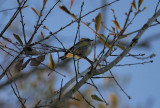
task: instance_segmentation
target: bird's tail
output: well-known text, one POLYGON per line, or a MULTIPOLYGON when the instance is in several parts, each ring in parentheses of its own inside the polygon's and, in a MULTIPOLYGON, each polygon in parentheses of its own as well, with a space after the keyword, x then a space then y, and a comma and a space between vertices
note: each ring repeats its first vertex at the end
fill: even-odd
POLYGON ((63 60, 67 58, 66 56, 61 56, 60 59, 63 60))

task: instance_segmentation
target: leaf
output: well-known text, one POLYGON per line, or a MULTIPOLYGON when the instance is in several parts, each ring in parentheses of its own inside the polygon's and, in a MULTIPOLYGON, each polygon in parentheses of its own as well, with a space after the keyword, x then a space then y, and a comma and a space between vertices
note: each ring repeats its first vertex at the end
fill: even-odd
POLYGON ((28 59, 22 66, 22 71, 25 67, 26 69, 26 67, 30 61, 30 59, 28 59))
POLYGON ((143 2, 143 0, 139 0, 138 4, 138 8, 140 8, 140 7, 143 2))
POLYGON ((121 31, 122 30, 121 27, 120 27, 118 22, 114 20, 112 20, 112 21, 116 27, 117 28, 121 31))
MULTIPOLYGON (((100 34, 102 37, 98 36, 99 41, 104 45, 110 49, 111 49, 111 47, 110 44, 107 42, 108 40, 106 37, 105 40, 102 37, 103 37, 102 35, 104 34, 100 34), (106 40, 107 39, 107 40, 106 40)), ((105 37, 105 36, 104 37, 105 37)))
POLYGON ((145 7, 141 10, 143 11, 147 9, 147 7, 145 7))
POLYGON ((75 15, 70 12, 66 7, 62 5, 63 6, 58 6, 59 8, 71 16, 76 20, 77 19, 75 15))
POLYGON ((19 36, 19 35, 13 33, 14 36, 21 45, 23 46, 23 43, 19 36))
POLYGON ((38 12, 33 8, 31 7, 33 11, 34 11, 37 16, 39 16, 38 12))
POLYGON ((47 0, 43 0, 43 7, 45 7, 47 0))
POLYGON ((45 60, 45 55, 40 55, 42 56, 38 56, 37 58, 32 58, 31 61, 30 65, 32 66, 36 66, 41 65, 39 64, 45 60))
POLYGON ((114 9, 111 9, 113 14, 114 16, 115 14, 114 9))
POLYGON ((58 6, 59 8, 68 14, 71 15, 71 13, 66 7, 62 5, 63 6, 58 6))
POLYGON ((100 27, 102 18, 101 13, 100 13, 96 16, 95 21, 95 27, 96 31, 98 31, 100 27))
POLYGON ((49 29, 45 26, 43 26, 43 29, 45 29, 49 31, 49 29))
POLYGON ((121 50, 125 50, 125 47, 119 44, 115 45, 121 49, 121 50))
POLYGON ((129 35, 121 35, 123 36, 119 36, 118 39, 119 40, 127 37, 129 35))
POLYGON ((109 35, 117 36, 116 35, 118 34, 114 33, 109 33, 109 35))
POLYGON ((115 32, 115 27, 113 27, 111 26, 113 31, 115 32))
POLYGON ((41 35, 44 40, 44 35, 42 31, 41 34, 41 35))
POLYGON ((131 6, 137 11, 137 9, 135 3, 136 2, 132 3, 131 2, 131 6))
POLYGON ((27 5, 23 7, 23 9, 29 7, 29 5, 27 5))
POLYGON ((49 68, 53 69, 54 70, 56 65, 54 61, 53 62, 52 54, 50 54, 49 64, 49 68))
POLYGON ((115 94, 111 94, 110 96, 110 100, 113 107, 113 108, 117 108, 118 103, 117 96, 115 94))
POLYGON ((70 9, 72 7, 74 0, 71 0, 70 5, 70 9))
POLYGON ((95 95, 91 95, 91 97, 92 99, 97 101, 104 102, 103 100, 98 97, 98 96, 94 94, 95 95))
MULTIPOLYGON (((119 44, 116 44, 116 46, 123 50, 125 49, 125 47, 119 44)), ((109 43, 110 41, 110 40, 106 38, 106 36, 102 34, 100 34, 105 40, 104 41, 103 39, 104 43, 106 39, 109 43)), ((106 42, 106 46, 111 49, 111 48, 110 44, 106 42)))

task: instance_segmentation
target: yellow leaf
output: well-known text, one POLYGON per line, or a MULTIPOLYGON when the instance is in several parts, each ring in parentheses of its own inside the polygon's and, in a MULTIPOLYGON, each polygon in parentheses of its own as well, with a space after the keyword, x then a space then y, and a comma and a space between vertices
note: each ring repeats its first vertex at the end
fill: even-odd
POLYGON ((74 0, 71 0, 70 5, 70 9, 72 7, 74 0))
POLYGON ((137 9, 135 3, 131 3, 131 5, 137 12, 137 9))
POLYGON ((41 35, 44 40, 44 35, 42 31, 41 34, 41 35))
POLYGON ((49 68, 53 69, 54 70, 56 65, 52 57, 52 54, 50 54, 49 64, 49 68))
POLYGON ((143 0, 139 0, 138 4, 138 8, 140 8, 140 7, 143 2, 143 0))
POLYGON ((37 16, 39 16, 38 12, 33 8, 31 7, 33 11, 34 11, 37 16))
POLYGON ((96 31, 98 31, 100 27, 102 18, 101 13, 100 13, 96 16, 95 21, 95 27, 96 31))
POLYGON ((91 98, 97 101, 103 102, 103 100, 98 97, 98 96, 94 94, 95 95, 91 95, 91 98))
POLYGON ((112 21, 116 27, 117 28, 121 31, 122 30, 121 27, 120 27, 118 22, 114 20, 112 20, 112 21))

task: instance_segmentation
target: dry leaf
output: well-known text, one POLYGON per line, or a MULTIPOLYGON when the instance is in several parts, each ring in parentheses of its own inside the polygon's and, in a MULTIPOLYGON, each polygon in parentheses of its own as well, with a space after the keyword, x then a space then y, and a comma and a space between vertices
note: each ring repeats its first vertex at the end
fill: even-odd
POLYGON ((70 5, 70 9, 72 7, 74 0, 71 0, 70 5))
POLYGON ((30 65, 33 66, 37 66, 42 62, 45 60, 45 55, 40 55, 42 56, 38 56, 37 58, 32 58, 31 61, 30 65))
POLYGON ((45 7, 47 0, 43 0, 43 7, 45 7))
POLYGON ((41 35, 44 40, 44 35, 42 31, 41 34, 41 35))
POLYGON ((39 16, 38 12, 33 8, 31 7, 33 11, 34 11, 37 16, 39 16))
POLYGON ((43 28, 49 31, 49 29, 45 26, 43 26, 43 28))

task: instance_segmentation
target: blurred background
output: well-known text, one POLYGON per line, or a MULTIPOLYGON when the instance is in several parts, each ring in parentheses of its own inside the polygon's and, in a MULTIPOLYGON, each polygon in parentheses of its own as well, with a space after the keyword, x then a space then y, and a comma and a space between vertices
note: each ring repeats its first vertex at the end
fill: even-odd
MULTIPOLYGON (((156 56, 152 58, 141 60, 143 59, 136 59, 132 57, 126 57, 117 64, 119 65, 128 64, 132 64, 141 63, 136 65, 115 66, 111 70, 117 80, 123 89, 131 97, 130 101, 127 97, 117 85, 113 79, 94 79, 95 84, 101 91, 106 100, 110 104, 109 108, 160 108, 160 84, 159 86, 160 78, 159 66, 160 62, 160 51, 159 46, 160 36, 159 26, 155 26, 150 28, 145 32, 140 40, 136 46, 132 49, 130 53, 135 55, 144 54, 142 58, 155 54, 156 56), (140 64, 144 62, 148 62, 153 59, 153 63, 140 64), (112 101, 116 101, 116 107, 113 107, 115 103, 112 101)), ((56 73, 50 73, 44 65, 34 66, 27 66, 22 72, 18 73, 13 73, 14 76, 24 74, 25 77, 18 78, 16 81, 17 86, 21 96, 26 102, 27 107, 33 106, 39 101, 47 98, 53 95, 58 91, 61 86, 61 81, 63 78, 63 85, 73 77, 75 76, 74 63, 73 59, 68 59, 64 61, 59 61, 58 58, 57 53, 52 53, 53 58, 56 64, 55 70, 67 76, 65 78, 60 75, 56 73)), ((47 30, 41 27, 38 31, 33 41, 35 41, 42 39, 41 33, 43 31, 44 37, 49 35, 49 31, 53 33, 63 27, 69 23, 74 19, 59 8, 58 5, 63 5, 67 7, 71 12, 78 16, 81 10, 82 0, 74 0, 72 7, 70 9, 70 4, 71 0, 62 0, 53 10, 49 15, 45 21, 43 25, 47 27, 50 31, 47 30)), ((90 23, 90 27, 94 28, 94 22, 91 21, 100 13, 102 14, 102 20, 104 25, 111 29, 115 26, 112 21, 114 18, 111 9, 114 9, 115 14, 117 18, 118 23, 122 28, 126 17, 125 13, 129 11, 131 0, 121 0, 109 6, 101 9, 83 18, 82 17, 82 21, 90 23)), ((28 40, 33 32, 38 17, 35 13, 31 8, 31 7, 35 9, 39 13, 43 5, 43 0, 27 0, 29 1, 25 4, 29 6, 22 10, 24 17, 25 27, 27 39, 28 40)), ((152 17, 155 12, 156 7, 159 0, 144 0, 140 8, 147 7, 144 11, 137 15, 132 23, 125 32, 126 34, 134 31, 139 29, 152 17)), ((0 81, 0 108, 7 108, 20 107, 20 104, 12 90, 9 84, 3 85, 7 80, 7 76, 0 81)), ((2 30, 10 19, 16 9, 12 9, 18 7, 17 0, 0 0, 0 30, 2 30), (6 11, 1 10, 11 9, 6 11)), ((59 32, 56 35, 66 48, 70 48, 74 43, 75 36, 77 31, 77 23, 74 23, 65 29, 59 32)), ((9 28, 4 34, 4 36, 12 40, 15 44, 17 40, 14 38, 13 33, 17 34, 23 38, 22 27, 20 21, 20 15, 17 17, 9 28)), ((84 3, 82 14, 83 15, 105 4, 112 2, 114 0, 85 0, 84 3)), ((0 54, 1 56, 0 63, 5 69, 15 57, 10 56, 1 50, 0 54)), ((88 38, 93 39, 95 38, 95 34, 89 29, 82 24, 80 26, 80 36, 88 38)), ((87 94, 98 94, 94 87, 85 84, 80 90, 84 95, 87 94)), ((61 44, 53 37, 43 42, 47 44, 56 47, 62 48, 61 44)), ((83 101, 78 103, 73 100, 69 106, 74 108, 87 107, 89 106, 86 104, 79 104, 82 103, 86 103, 83 101)), ((56 0, 48 0, 43 15, 45 15, 56 2, 56 0)), ((89 65, 85 60, 80 60, 79 63, 80 67, 79 71, 81 72, 85 70, 89 65)), ((124 46, 129 44, 136 33, 121 40, 121 42, 124 46)), ((93 100, 88 95, 87 99, 92 102, 91 103, 100 108, 103 108, 104 103, 93 100)), ((110 33, 101 27, 99 33, 107 36, 110 33)), ((99 43, 96 51, 98 55, 103 48, 103 44, 99 43)), ((0 38, 0 42, 7 45, 9 47, 14 48, 12 45, 0 38)), ((47 54, 43 63, 44 64, 48 65, 49 59, 49 54, 47 54)), ((94 52, 92 49, 92 53, 89 55, 89 59, 93 60, 94 52)), ((109 72, 99 76, 111 76, 109 72)), ((115 54, 119 54, 122 50, 117 49, 115 54)), ((111 56, 108 61, 109 62, 115 58, 111 56)), ((61 56, 65 53, 62 52, 58 54, 61 56)), ((75 94, 76 97, 80 98, 79 94, 75 94)), ((17 53, 11 53, 16 57, 17 53)), ((4 70, 0 69, 0 74, 4 70)), ((137 11, 134 8, 133 13, 137 11)), ((136 4, 137 6, 138 0, 136 0, 136 4)), ((27 61, 27 56, 24 60, 27 61)), ((134 17, 134 14, 130 16, 134 17)))

